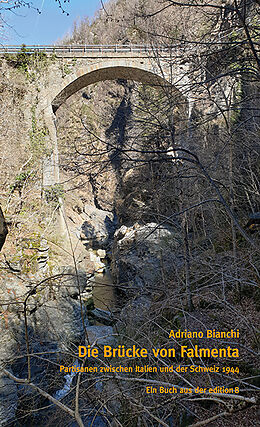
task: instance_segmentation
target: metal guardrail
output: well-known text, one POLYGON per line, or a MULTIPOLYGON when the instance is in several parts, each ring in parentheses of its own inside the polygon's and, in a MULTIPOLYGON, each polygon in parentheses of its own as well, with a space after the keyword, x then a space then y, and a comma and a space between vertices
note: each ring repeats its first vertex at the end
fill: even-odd
POLYGON ((48 54, 62 54, 73 53, 77 54, 92 53, 104 53, 127 52, 140 53, 165 52, 169 52, 174 46, 169 47, 159 46, 155 47, 146 45, 72 45, 66 46, 32 45, 0 45, 0 53, 15 54, 19 53, 22 51, 29 54, 37 52, 42 52, 48 54))

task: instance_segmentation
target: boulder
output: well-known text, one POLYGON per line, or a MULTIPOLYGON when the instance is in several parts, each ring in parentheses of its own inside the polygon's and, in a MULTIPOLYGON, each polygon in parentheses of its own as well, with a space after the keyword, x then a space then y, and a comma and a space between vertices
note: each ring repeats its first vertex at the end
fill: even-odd
POLYGON ((84 244, 88 247, 95 249, 105 248, 109 241, 115 230, 116 224, 116 220, 115 216, 112 212, 100 210, 95 207, 91 205, 85 205, 84 210, 84 214, 85 220, 81 228, 81 239, 84 240, 84 244))
POLYGON ((122 226, 115 234, 115 239, 113 249, 113 255, 112 270, 116 278, 118 283, 128 283, 129 289, 132 288, 136 292, 145 288, 143 287, 153 287, 157 286, 160 279, 160 270, 163 265, 167 271, 171 271, 174 265, 182 263, 184 259, 178 254, 183 252, 178 250, 181 242, 181 237, 174 231, 166 227, 153 223, 149 223, 145 225, 136 224, 130 227, 122 226))
POLYGON ((60 286, 58 290, 61 296, 65 297, 69 296, 75 299, 78 297, 79 293, 82 293, 87 290, 92 290, 92 283, 90 279, 93 275, 87 275, 85 270, 81 269, 77 269, 77 272, 73 266, 64 266, 56 269, 55 274, 61 275, 60 286))
POLYGON ((70 348, 71 344, 79 342, 84 332, 84 326, 82 323, 82 313, 86 323, 86 310, 83 306, 81 310, 79 302, 71 298, 59 298, 61 299, 48 301, 36 310, 34 314, 34 333, 39 341, 43 343, 47 342, 51 343, 52 342, 57 343, 58 347, 63 349, 66 348, 70 348))
POLYGON ((89 249, 89 254, 90 260, 92 263, 94 271, 97 272, 101 273, 105 270, 106 266, 107 265, 103 262, 101 260, 100 256, 97 255, 98 251, 100 251, 102 250, 94 251, 91 249, 89 249))
POLYGON ((97 251, 97 255, 101 258, 99 259, 104 259, 106 256, 106 251, 103 249, 98 249, 97 251))

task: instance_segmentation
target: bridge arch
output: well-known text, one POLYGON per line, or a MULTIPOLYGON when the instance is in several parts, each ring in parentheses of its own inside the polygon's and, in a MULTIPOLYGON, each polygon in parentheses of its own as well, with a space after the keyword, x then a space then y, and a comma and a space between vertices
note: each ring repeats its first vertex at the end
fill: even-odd
POLYGON ((145 58, 138 58, 138 60, 134 59, 125 59, 109 61, 104 60, 95 64, 91 64, 87 66, 76 67, 75 71, 64 78, 61 82, 51 89, 51 103, 54 114, 60 106, 71 96, 79 90, 92 84, 103 81, 120 79, 131 80, 154 86, 171 88, 175 95, 184 100, 185 98, 181 93, 180 89, 175 86, 170 80, 168 73, 164 73, 158 66, 158 65, 145 58))

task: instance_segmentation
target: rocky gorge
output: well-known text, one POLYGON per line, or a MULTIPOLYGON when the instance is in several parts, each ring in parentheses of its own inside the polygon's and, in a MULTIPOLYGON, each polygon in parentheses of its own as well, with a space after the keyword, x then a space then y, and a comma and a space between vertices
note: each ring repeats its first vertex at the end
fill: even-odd
MULTIPOLYGON (((85 342, 89 345, 101 345, 115 343, 117 339, 118 329, 122 328, 122 324, 132 322, 137 325, 144 320, 144 313, 151 305, 151 289, 158 289, 158 271, 163 258, 165 268, 169 269, 172 259, 172 253, 167 246, 167 238, 177 249, 178 245, 176 234, 165 228, 152 223, 143 226, 136 224, 131 227, 121 226, 118 230, 113 222, 113 214, 88 205, 84 221, 77 235, 78 240, 83 243, 89 258, 88 264, 91 269, 91 273, 69 266, 55 268, 47 279, 42 275, 41 258, 39 262, 38 284, 35 281, 37 277, 28 279, 27 275, 10 273, 1 284, 1 300, 6 302, 2 305, 3 312, 9 313, 4 316, 5 325, 1 332, 1 362, 19 379, 27 376, 25 356, 27 343, 30 347, 30 352, 37 356, 31 360, 31 374, 36 384, 57 394, 58 384, 51 386, 52 371, 48 364, 63 364, 66 353, 74 351, 74 347, 85 342), (94 297, 93 305, 93 290, 96 286, 112 286, 112 293, 116 293, 118 287, 125 296, 123 305, 111 305, 104 292, 102 302, 105 309, 99 308, 100 301, 94 297), (111 269, 117 287, 112 282, 104 284, 103 276, 107 269, 111 269), (37 354, 48 354, 48 361, 39 361, 37 354), (49 378, 44 375, 47 369, 49 378), (24 314, 26 309, 27 314, 25 319, 24 314), (13 308, 10 313, 10 304, 13 308)), ((19 405, 19 396, 24 396, 25 391, 24 386, 19 387, 14 380, 2 375, 1 382, 4 392, 2 400, 8 403, 1 406, 1 424, 6 425, 13 421, 19 405)))

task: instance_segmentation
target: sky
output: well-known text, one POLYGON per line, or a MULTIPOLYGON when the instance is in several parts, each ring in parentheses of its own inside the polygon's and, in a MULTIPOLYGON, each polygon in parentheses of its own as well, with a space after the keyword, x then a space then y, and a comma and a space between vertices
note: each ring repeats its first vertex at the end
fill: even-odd
POLYGON ((63 5, 67 13, 63 13, 58 4, 55 0, 32 0, 33 5, 41 10, 41 14, 38 14, 37 11, 31 8, 19 8, 15 13, 11 12, 5 14, 5 19, 9 25, 6 32, 4 44, 24 44, 28 45, 37 44, 43 44, 45 45, 52 44, 62 37, 72 29, 74 21, 80 18, 88 17, 92 18, 97 10, 101 7, 101 0, 71 0, 63 5))

